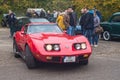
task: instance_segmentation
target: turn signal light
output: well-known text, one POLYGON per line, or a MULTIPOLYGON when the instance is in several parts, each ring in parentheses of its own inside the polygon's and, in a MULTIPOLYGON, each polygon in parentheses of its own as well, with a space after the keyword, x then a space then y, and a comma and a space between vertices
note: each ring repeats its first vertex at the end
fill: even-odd
POLYGON ((51 56, 47 56, 46 58, 47 60, 51 60, 53 58, 51 56))
POLYGON ((83 56, 85 58, 89 56, 90 55, 86 54, 83 56))

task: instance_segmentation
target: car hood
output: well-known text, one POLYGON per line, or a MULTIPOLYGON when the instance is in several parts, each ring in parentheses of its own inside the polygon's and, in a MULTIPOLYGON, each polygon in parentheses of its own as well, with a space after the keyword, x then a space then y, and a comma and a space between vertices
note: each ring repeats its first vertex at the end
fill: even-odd
MULTIPOLYGON (((49 33, 39 33, 35 34, 30 34, 30 37, 34 39, 41 40, 45 43, 73 43, 78 42, 77 37, 78 36, 70 36, 66 34, 62 33, 64 34, 59 34, 51 33, 53 34, 49 33)), ((82 36, 81 35, 81 37, 82 37, 82 36)))
POLYGON ((110 22, 107 21, 106 22, 102 22, 99 24, 108 24, 110 22))

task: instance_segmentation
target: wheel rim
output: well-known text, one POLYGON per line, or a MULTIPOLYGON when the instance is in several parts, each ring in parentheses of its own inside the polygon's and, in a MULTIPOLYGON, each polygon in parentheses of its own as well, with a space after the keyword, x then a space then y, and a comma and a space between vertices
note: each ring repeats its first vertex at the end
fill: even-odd
POLYGON ((107 31, 106 30, 103 34, 104 41, 105 40, 110 40, 110 33, 107 31))

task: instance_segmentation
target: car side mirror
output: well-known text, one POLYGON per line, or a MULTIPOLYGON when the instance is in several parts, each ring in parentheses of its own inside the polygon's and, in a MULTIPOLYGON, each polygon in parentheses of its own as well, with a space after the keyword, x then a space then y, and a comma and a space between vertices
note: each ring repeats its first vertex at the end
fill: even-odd
POLYGON ((21 31, 21 34, 23 35, 27 34, 23 31, 21 31))

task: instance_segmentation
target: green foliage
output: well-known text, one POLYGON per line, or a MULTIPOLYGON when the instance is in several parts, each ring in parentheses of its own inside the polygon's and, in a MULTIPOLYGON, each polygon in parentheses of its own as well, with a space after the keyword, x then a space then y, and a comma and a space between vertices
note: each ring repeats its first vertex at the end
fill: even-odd
POLYGON ((86 6, 90 8, 91 9, 95 8, 94 7, 95 5, 97 9, 102 13, 103 19, 103 20, 107 20, 114 12, 119 12, 120 11, 120 7, 119 3, 120 5, 120 0, 74 0, 74 3, 73 4, 77 6, 76 11, 78 11, 78 12, 80 16, 80 10, 84 7, 86 6))
POLYGON ((7 9, 12 9, 14 11, 20 11, 18 10, 23 11, 24 11, 28 8, 44 8, 45 10, 49 10, 53 11, 54 9, 58 10, 62 10, 66 9, 70 4, 71 6, 71 1, 73 0, 2 0, 1 3, 3 5, 7 5, 8 8, 6 8, 3 6, 1 6, 3 12, 7 12, 9 10, 7 9))
POLYGON ((98 10, 100 10, 103 16, 104 20, 107 20, 109 16, 110 17, 114 12, 116 12, 120 11, 120 0, 0 0, 0 12, 5 13, 7 13, 9 9, 13 10, 17 14, 21 15, 22 13, 22 16, 25 12, 27 8, 44 8, 46 10, 50 10, 52 12, 54 10, 62 11, 66 9, 67 9, 67 7, 74 5, 76 6, 76 11, 80 17, 80 11, 83 7, 87 6, 91 9, 95 8, 93 7, 96 6, 98 10))

